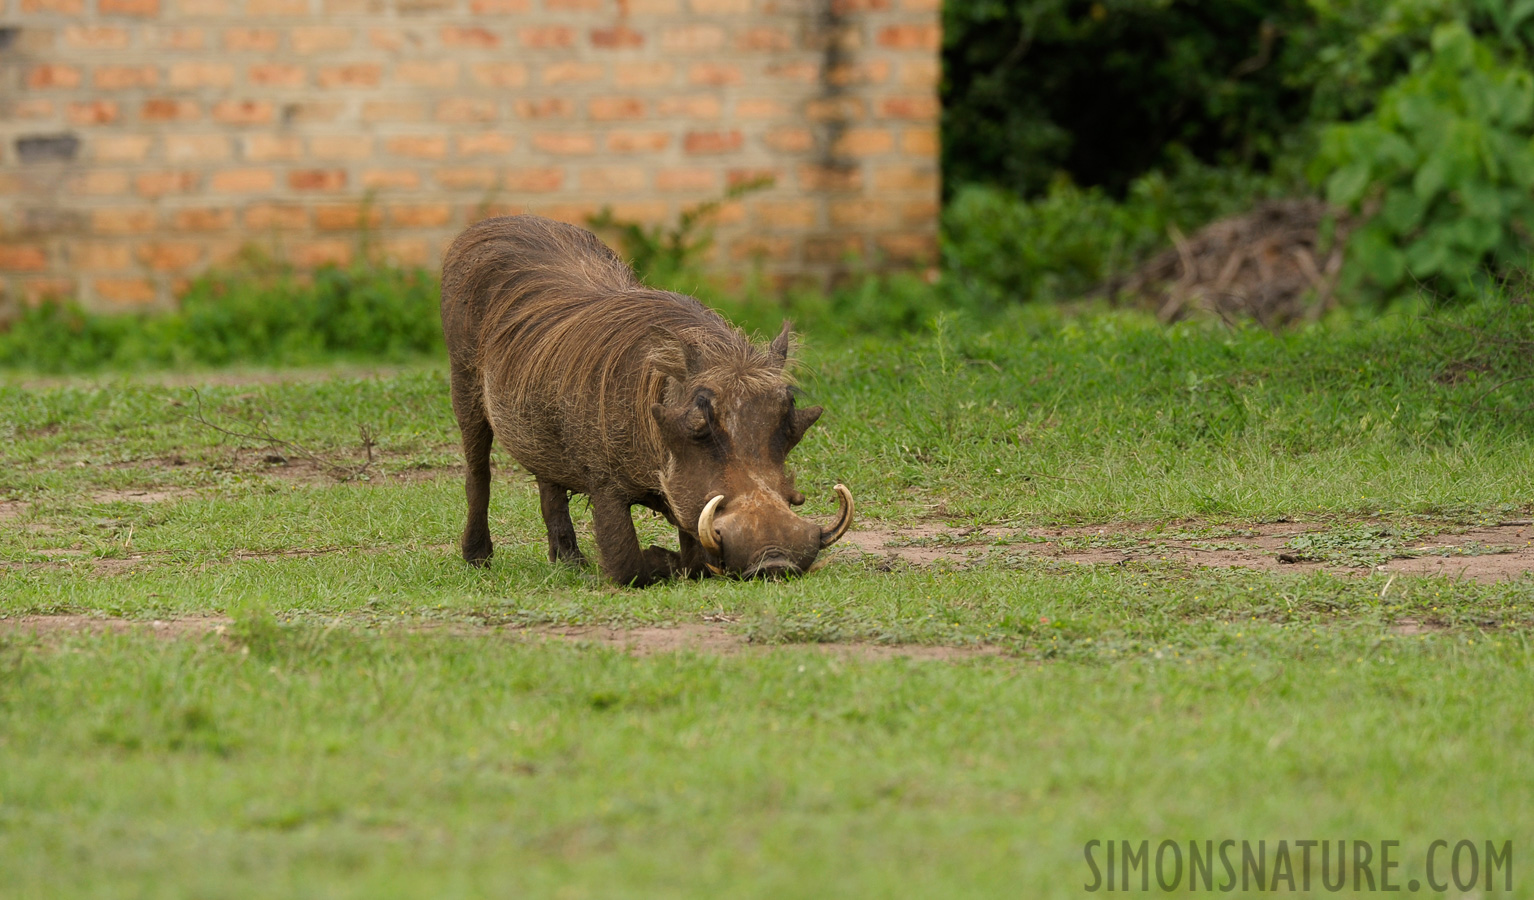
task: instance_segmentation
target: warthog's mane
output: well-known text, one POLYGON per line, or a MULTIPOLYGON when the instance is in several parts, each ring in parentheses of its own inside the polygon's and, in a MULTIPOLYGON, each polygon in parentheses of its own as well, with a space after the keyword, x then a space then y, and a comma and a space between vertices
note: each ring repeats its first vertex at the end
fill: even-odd
POLYGON ((587 231, 529 215, 484 221, 455 246, 446 269, 462 273, 457 295, 479 297, 484 304, 477 364, 483 378, 497 387, 487 395, 502 398, 498 426, 528 430, 523 436, 497 434, 525 447, 565 448, 584 457, 588 466, 604 458, 615 471, 596 474, 651 488, 663 454, 659 426, 649 411, 653 402, 682 403, 700 386, 707 386, 722 403, 737 395, 788 387, 791 378, 766 347, 758 345, 692 297, 644 287, 627 264, 587 231), (572 437, 586 444, 571 448, 572 437))

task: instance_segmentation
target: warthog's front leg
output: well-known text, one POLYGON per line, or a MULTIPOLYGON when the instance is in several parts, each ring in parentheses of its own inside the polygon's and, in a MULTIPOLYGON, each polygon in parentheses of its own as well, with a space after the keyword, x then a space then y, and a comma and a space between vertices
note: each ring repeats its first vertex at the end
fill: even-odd
POLYGON ((641 587, 670 578, 682 569, 681 559, 675 551, 655 546, 642 550, 633 524, 630 501, 601 492, 592 492, 591 499, 595 534, 603 573, 617 584, 641 587))

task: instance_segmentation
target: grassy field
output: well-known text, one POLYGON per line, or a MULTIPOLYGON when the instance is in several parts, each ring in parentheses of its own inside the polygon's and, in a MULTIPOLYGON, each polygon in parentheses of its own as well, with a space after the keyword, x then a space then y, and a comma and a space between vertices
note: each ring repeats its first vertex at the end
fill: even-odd
POLYGON ((1012 534, 927 566, 846 548, 811 576, 784 583, 703 582, 625 591, 545 560, 534 488, 501 457, 491 515, 498 552, 489 570, 470 570, 455 557, 463 494, 443 366, 431 360, 393 368, 38 377, 15 373, 0 380, 0 859, 0 897, 1077 896, 1092 879, 1082 845, 1097 840, 1401 840, 1396 883, 1423 878, 1430 840, 1513 841, 1517 861, 1534 835, 1534 579, 1471 580, 1371 572, 1382 528, 1418 537, 1526 518, 1534 507, 1534 390, 1515 342, 1528 312, 1505 305, 1280 334, 1190 324, 1168 329, 1130 314, 1027 312, 983 328, 948 319, 898 341, 810 335, 800 380, 827 414, 794 455, 812 514, 832 514, 831 483, 853 486, 864 527, 884 536, 1012 534), (1207 568, 1153 556, 1073 563, 1038 552, 1026 535, 1053 527, 1105 546, 1149 528, 1211 541, 1284 519, 1311 523, 1307 546, 1352 569, 1207 568), (660 629, 705 636, 678 651, 593 637, 660 629))

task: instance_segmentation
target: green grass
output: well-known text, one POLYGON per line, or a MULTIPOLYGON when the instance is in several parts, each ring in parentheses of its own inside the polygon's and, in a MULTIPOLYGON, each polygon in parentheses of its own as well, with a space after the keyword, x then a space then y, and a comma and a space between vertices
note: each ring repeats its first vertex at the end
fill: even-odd
MULTIPOLYGON (((1090 878, 1081 850, 1087 839, 1401 839, 1404 880, 1422 876, 1427 841, 1531 838, 1534 583, 1202 569, 1168 561, 1083 566, 1037 555, 1027 540, 986 540, 965 563, 911 568, 844 551, 811 576, 783 583, 685 582, 635 592, 545 560, 533 486, 501 456, 491 513, 498 555, 483 572, 456 560, 463 490, 443 367, 410 363, 401 368, 6 379, 0 393, 0 616, 67 613, 132 619, 227 615, 224 634, 0 634, 0 897, 1075 896, 1090 878), (736 655, 683 652, 645 656, 518 635, 533 625, 698 625, 707 619, 751 642, 736 655), (992 650, 935 661, 819 653, 822 642, 992 650), (375 464, 343 484, 303 454, 358 467, 362 425, 376 433, 375 464), (290 466, 266 466, 264 441, 233 438, 195 420, 197 415, 228 430, 276 435, 290 466)), ((1525 309, 1503 305, 1287 333, 1158 326, 1132 314, 1027 312, 985 328, 951 320, 893 342, 810 332, 802 386, 828 413, 794 455, 812 513, 830 515, 834 481, 854 487, 863 524, 1104 525, 1109 546, 1134 522, 1217 542, 1257 522, 1296 517, 1333 523, 1291 550, 1343 563, 1402 552, 1436 530, 1518 516, 1534 508, 1534 384, 1507 381, 1526 363, 1484 334, 1518 335, 1525 309)), ((659 520, 641 519, 641 533, 666 540, 659 520)))

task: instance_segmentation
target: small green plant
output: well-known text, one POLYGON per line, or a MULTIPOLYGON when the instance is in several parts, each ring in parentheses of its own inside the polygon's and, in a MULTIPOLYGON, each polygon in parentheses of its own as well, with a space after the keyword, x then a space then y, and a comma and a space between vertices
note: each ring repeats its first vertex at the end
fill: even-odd
POLYGON ((1487 274, 1527 262, 1534 219, 1534 77, 1516 62, 1503 62, 1462 23, 1448 23, 1433 30, 1430 52, 1419 58, 1413 70, 1386 90, 1373 114, 1357 122, 1327 129, 1311 171, 1333 204, 1360 212, 1368 221, 1351 236, 1348 249, 1350 277, 1388 300, 1412 282, 1430 282, 1438 294, 1468 296, 1487 274))
POLYGON ((675 224, 647 224, 618 218, 609 206, 587 219, 588 225, 597 232, 612 236, 617 241, 619 251, 633 267, 641 279, 652 286, 665 287, 684 281, 697 281, 697 266, 714 240, 708 222, 723 206, 752 193, 770 188, 775 182, 769 174, 744 180, 731 186, 720 196, 683 209, 675 224))

